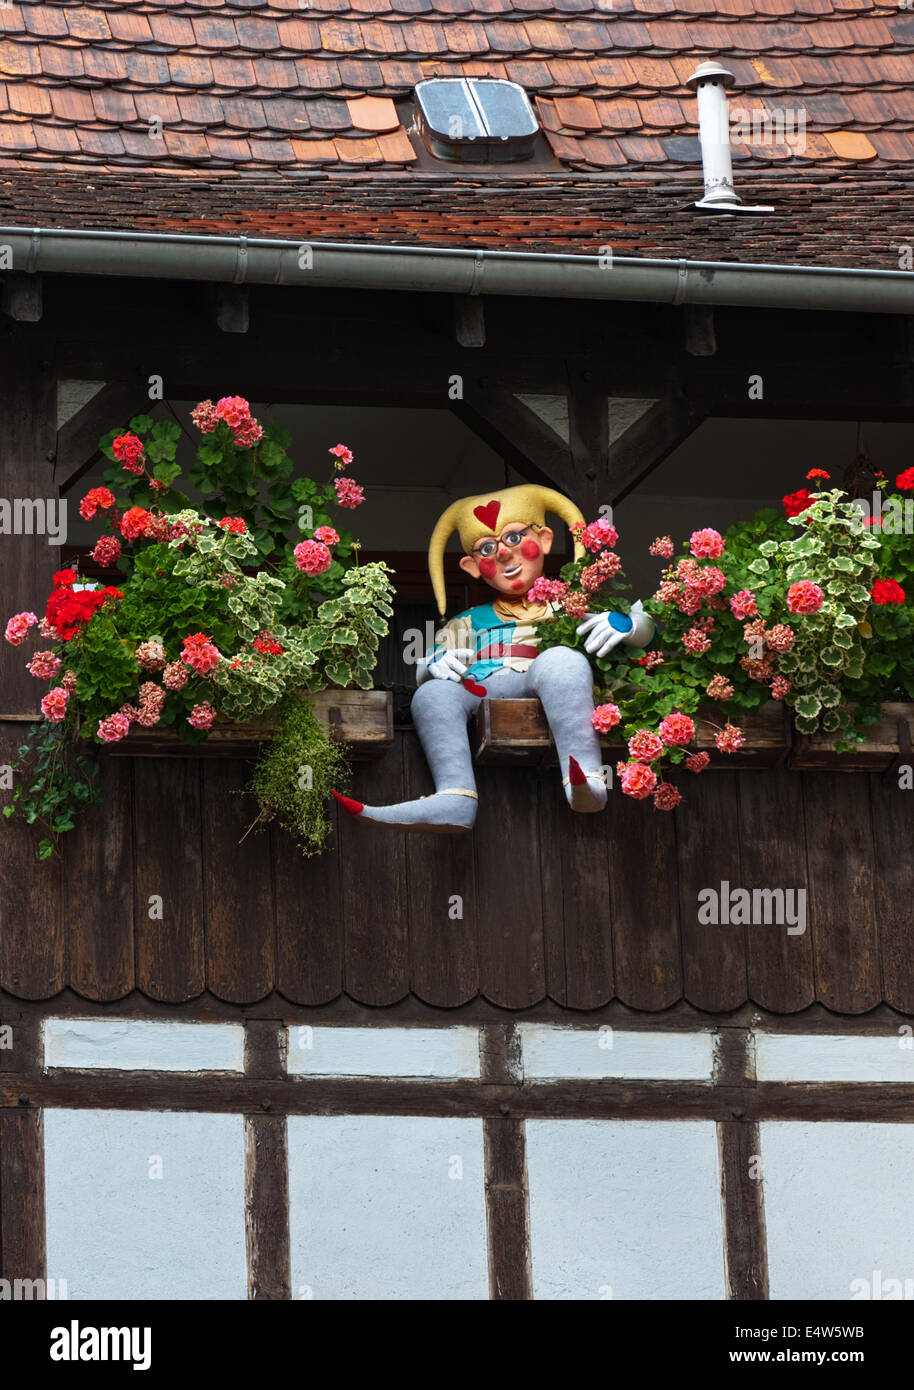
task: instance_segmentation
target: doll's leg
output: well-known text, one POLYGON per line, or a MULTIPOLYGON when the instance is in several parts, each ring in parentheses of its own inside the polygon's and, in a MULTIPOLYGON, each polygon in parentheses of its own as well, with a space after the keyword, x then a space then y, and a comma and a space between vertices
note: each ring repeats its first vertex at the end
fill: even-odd
POLYGON ((434 833, 453 833, 469 830, 474 824, 477 809, 476 786, 467 727, 469 716, 478 705, 480 696, 471 695, 459 682, 432 678, 418 688, 412 699, 411 714, 434 781, 435 793, 429 796, 384 807, 367 806, 334 793, 349 813, 363 820, 410 830, 434 833))
POLYGON ((607 798, 606 785, 598 771, 602 762, 599 738, 592 725, 593 703, 593 676, 589 661, 583 653, 564 647, 549 648, 534 660, 527 673, 531 688, 540 699, 555 742, 568 800, 574 810, 592 812, 604 809, 607 798))

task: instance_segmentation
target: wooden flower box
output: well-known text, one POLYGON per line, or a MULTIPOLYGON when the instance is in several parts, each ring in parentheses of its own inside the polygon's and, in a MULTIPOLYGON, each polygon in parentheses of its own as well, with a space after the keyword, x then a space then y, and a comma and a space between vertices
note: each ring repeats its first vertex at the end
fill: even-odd
MULTIPOLYGON (((311 698, 318 720, 334 732, 335 737, 347 743, 354 759, 379 758, 393 742, 392 696, 389 691, 331 689, 313 694, 311 698)), ((217 721, 206 740, 197 746, 181 741, 172 729, 144 729, 135 727, 123 741, 108 746, 106 751, 113 756, 144 757, 206 757, 239 758, 255 757, 276 728, 276 717, 266 714, 260 720, 241 723, 227 720, 217 721)))
POLYGON ((794 734, 793 748, 789 758, 789 766, 796 771, 885 771, 898 761, 914 762, 911 743, 914 736, 914 705, 905 703, 884 703, 882 707, 882 718, 879 724, 870 726, 864 742, 849 752, 837 754, 830 745, 830 736, 819 733, 812 735, 794 734))
MULTIPOLYGON (((555 752, 540 701, 534 699, 482 699, 471 734, 476 762, 488 764, 536 765, 555 762, 555 752)), ((714 745, 715 730, 704 722, 705 716, 721 727, 725 722, 716 708, 703 709, 698 724, 697 749, 709 751, 713 765, 729 770, 774 767, 785 759, 791 747, 791 728, 787 711, 781 702, 769 701, 757 711, 740 717, 738 723, 746 737, 745 745, 735 754, 721 754, 714 745)), ((625 745, 604 738, 601 742, 605 762, 614 762, 627 756, 625 745)))

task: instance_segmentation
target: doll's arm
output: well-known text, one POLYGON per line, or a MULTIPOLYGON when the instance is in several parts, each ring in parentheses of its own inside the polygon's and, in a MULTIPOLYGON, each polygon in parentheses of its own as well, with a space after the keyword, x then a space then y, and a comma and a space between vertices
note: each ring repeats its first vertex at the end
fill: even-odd
POLYGON ((601 658, 606 656, 619 644, 642 647, 647 646, 654 634, 655 629, 653 621, 643 610, 640 600, 631 605, 630 615, 609 611, 593 614, 586 618, 576 630, 579 636, 587 635, 585 650, 590 654, 601 658))

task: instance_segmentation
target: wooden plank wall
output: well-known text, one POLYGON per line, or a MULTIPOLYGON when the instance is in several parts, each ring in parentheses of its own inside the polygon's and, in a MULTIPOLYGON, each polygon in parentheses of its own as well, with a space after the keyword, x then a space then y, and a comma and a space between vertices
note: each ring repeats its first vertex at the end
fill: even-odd
MULTIPOLYGON (((878 775, 749 771, 688 777, 683 806, 671 815, 613 793, 603 816, 574 817, 566 807, 556 770, 479 768, 480 815, 472 836, 414 837, 341 819, 328 854, 305 861, 282 830, 244 836, 253 811, 242 792, 251 764, 231 761, 110 759, 104 767, 104 801, 69 838, 62 862, 38 865, 32 833, 16 823, 0 825, 0 988, 23 1000, 50 999, 67 986, 86 1001, 111 1002, 137 992, 159 1004, 180 1005, 205 995, 237 1005, 255 1004, 275 991, 295 1006, 320 1007, 343 996, 381 1011, 411 997, 445 1010, 479 998, 501 1008, 522 1011, 549 999, 564 1010, 597 1010, 615 999, 636 1010, 661 1011, 682 1001, 710 1015, 751 1003, 777 1014, 792 1014, 818 1002, 837 1013, 860 1015, 881 1003, 914 1014, 914 904, 909 863, 914 836, 914 794, 878 775), (701 925, 697 894, 724 881, 734 886, 808 889, 808 931, 790 936, 783 925, 701 925)), ((354 766, 353 791, 368 803, 427 793, 429 776, 413 733, 400 733, 383 760, 354 766)))

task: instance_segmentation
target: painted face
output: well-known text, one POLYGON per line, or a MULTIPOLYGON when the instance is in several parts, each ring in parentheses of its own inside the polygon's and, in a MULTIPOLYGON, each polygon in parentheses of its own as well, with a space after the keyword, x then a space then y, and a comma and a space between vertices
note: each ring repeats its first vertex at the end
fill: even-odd
POLYGON ((535 528, 525 522, 511 522, 502 527, 497 537, 486 538, 478 542, 470 555, 463 558, 461 565, 467 572, 483 579, 488 585, 507 597, 521 598, 542 574, 545 556, 551 548, 553 533, 546 527, 535 528))

